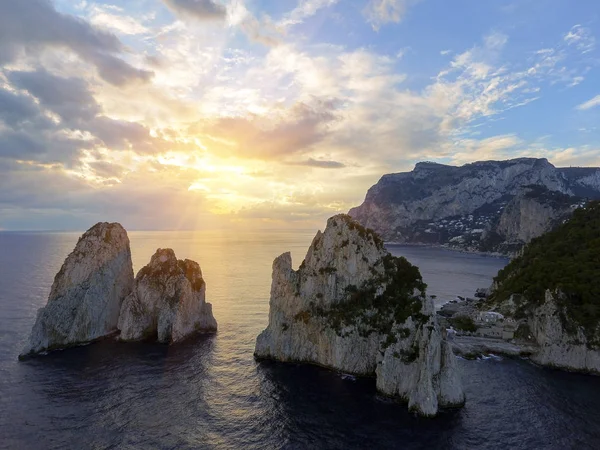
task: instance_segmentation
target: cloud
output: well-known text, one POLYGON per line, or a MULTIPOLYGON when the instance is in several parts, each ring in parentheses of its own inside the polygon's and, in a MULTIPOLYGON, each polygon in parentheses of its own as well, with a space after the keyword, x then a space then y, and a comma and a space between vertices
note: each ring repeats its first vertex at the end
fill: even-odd
POLYGON ((149 33, 149 29, 137 20, 130 16, 112 13, 110 9, 105 6, 98 5, 94 5, 91 9, 89 16, 89 20, 92 25, 100 29, 104 29, 127 35, 137 35, 149 33))
MULTIPOLYGON (((108 117, 94 97, 89 85, 85 80, 75 77, 62 77, 40 68, 33 71, 7 71, 5 75, 7 81, 11 83, 11 90, 0 89, 0 157, 24 161, 30 163, 53 164, 58 163, 69 168, 81 166, 81 159, 85 152, 100 148, 116 151, 134 151, 141 155, 154 154, 167 148, 179 146, 158 137, 152 137, 147 127, 140 123, 108 117)), ((102 173, 94 174, 95 168, 99 171, 105 169, 101 165, 91 167, 91 175, 103 177, 102 173)))
POLYGON ((100 76, 110 83, 122 85, 135 81, 147 82, 151 77, 153 72, 135 68, 116 56, 124 51, 123 45, 115 35, 92 26, 84 20, 58 12, 49 1, 45 0, 14 1, 0 1, 0 65, 16 61, 23 54, 37 55, 47 49, 53 48, 70 50, 84 60, 95 65, 100 76))
POLYGON ((580 52, 585 54, 594 50, 595 46, 595 39, 590 30, 578 24, 573 26, 569 32, 564 35, 564 41, 570 46, 575 46, 580 52))
POLYGON ((515 156, 514 151, 517 146, 524 145, 523 141, 513 134, 500 135, 482 139, 463 139, 455 141, 451 146, 446 148, 447 154, 453 164, 464 164, 474 161, 478 161, 494 159, 508 159, 515 156))
POLYGON ((585 110, 590 109, 597 106, 600 106, 600 95, 598 95, 583 103, 576 106, 576 109, 581 110, 585 110))
POLYGON ((10 127, 18 127, 27 122, 34 123, 37 128, 45 128, 51 125, 49 119, 41 116, 37 105, 30 97, 6 90, 0 88, 0 120, 10 127))
POLYGON ((302 166, 314 167, 328 169, 334 169, 343 168, 347 166, 342 163, 337 161, 309 158, 306 160, 294 162, 288 162, 287 164, 291 165, 302 166))
POLYGON ((366 17, 368 22, 371 24, 374 30, 378 30, 381 26, 391 22, 398 23, 405 17, 408 8, 418 2, 420 0, 370 0, 363 12, 366 17))
MULTIPOLYGON (((510 129, 497 134, 491 124, 510 110, 536 100, 555 83, 565 86, 581 81, 586 69, 576 63, 585 60, 573 39, 558 35, 553 47, 518 55, 506 53, 507 35, 494 31, 469 48, 452 52, 439 73, 419 74, 418 79, 399 70, 399 45, 355 47, 353 37, 344 46, 313 41, 312 31, 321 23, 296 24, 323 19, 335 0, 301 0, 275 18, 248 12, 242 0, 219 0, 215 23, 226 9, 226 26, 178 20, 182 17, 199 18, 184 9, 201 2, 178 2, 177 19, 170 23, 139 18, 133 23, 125 9, 91 4, 76 10, 94 23, 53 11, 62 25, 37 38, 35 31, 13 43, 0 28, 0 57, 5 67, 0 72, 0 228, 34 228, 39 223, 92 223, 98 220, 122 220, 133 228, 153 227, 160 228, 194 227, 197 216, 203 218, 198 224, 225 219, 312 223, 360 202, 367 188, 384 173, 410 169, 415 161, 429 159, 457 163, 525 154, 551 156, 560 161, 592 161, 597 148, 559 149, 528 142, 510 129), (149 67, 154 70, 153 78, 140 77, 137 71, 149 67), (268 48, 248 45, 239 32, 268 48), (126 34, 127 49, 113 33, 126 34)), ((372 1, 384 14, 371 21, 374 28, 402 20, 413 1, 372 1)), ((261 2, 246 2, 256 8, 261 2)))
POLYGON ((190 131, 203 133, 208 139, 212 140, 211 147, 219 149, 219 153, 223 155, 233 155, 244 158, 253 158, 270 159, 309 151, 310 147, 320 141, 326 136, 328 127, 335 119, 335 103, 323 101, 315 101, 311 105, 300 102, 287 109, 275 110, 272 117, 262 117, 255 115, 243 117, 223 117, 210 122, 197 124, 190 131))
POLYGON ((65 78, 54 75, 42 68, 35 71, 17 71, 9 72, 7 77, 15 87, 26 90, 40 101, 41 105, 51 110, 69 122, 74 122, 80 120, 88 120, 96 116, 101 110, 89 89, 87 83, 81 79, 73 77, 65 78))
POLYGON ((301 23, 306 19, 313 16, 321 9, 329 7, 337 3, 340 0, 300 0, 298 6, 288 13, 285 16, 279 23, 280 26, 287 27, 301 23))
POLYGON ((224 20, 227 14, 226 9, 224 6, 212 0, 163 0, 166 6, 183 18, 190 18, 198 20, 224 20))
POLYGON ((253 41, 264 45, 268 47, 274 47, 279 45, 283 42, 282 30, 277 27, 268 16, 259 21, 254 15, 248 14, 244 20, 240 23, 240 27, 245 34, 253 41))
POLYGON ((45 147, 42 142, 37 141, 29 135, 19 132, 9 130, 0 134, 0 157, 9 157, 15 159, 27 159, 32 155, 41 154, 45 152, 45 147))

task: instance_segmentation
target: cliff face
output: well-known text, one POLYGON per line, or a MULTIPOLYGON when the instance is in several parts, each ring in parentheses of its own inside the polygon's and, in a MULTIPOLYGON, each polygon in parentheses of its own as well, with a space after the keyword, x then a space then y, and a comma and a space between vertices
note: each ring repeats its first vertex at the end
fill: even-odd
POLYGON ((362 205, 350 210, 349 214, 363 225, 373 229, 387 241, 444 245, 466 250, 512 252, 534 236, 544 232, 585 198, 600 198, 600 169, 589 168, 557 169, 545 159, 521 158, 507 161, 483 161, 456 167, 433 163, 418 163, 412 172, 384 175, 378 183, 370 188, 362 205), (536 223, 529 223, 527 208, 543 213, 536 223), (504 213, 505 208, 510 208, 510 212, 504 213))
POLYGON ((217 324, 212 314, 212 306, 204 300, 206 287, 199 264, 190 260, 178 260, 172 249, 158 249, 149 263, 138 272, 132 293, 123 301, 117 326, 121 330, 120 339, 125 341, 144 340, 155 340, 162 343, 174 343, 182 340, 194 333, 202 331, 213 331, 217 329, 217 324))
POLYGON ((523 333, 518 334, 532 337, 540 347, 531 358, 540 364, 581 371, 600 372, 600 286, 597 281, 600 276, 600 202, 592 201, 586 207, 577 209, 569 220, 530 242, 524 247, 523 252, 498 273, 490 290, 491 294, 484 304, 485 309, 492 309, 521 322, 523 333))
MULTIPOLYGON (((502 211, 498 220, 492 227, 492 231, 501 237, 503 242, 497 246, 498 250, 520 249, 526 243, 552 229, 570 217, 578 203, 574 203, 574 198, 570 196, 546 189, 542 187, 532 186, 525 188, 510 201, 502 211)), ((484 234, 481 243, 485 245, 486 237, 484 234)))
POLYGON ((317 233, 299 270, 293 271, 290 253, 285 253, 274 260, 268 327, 257 338, 255 353, 257 357, 312 363, 360 375, 376 375, 378 389, 385 394, 402 397, 408 401, 410 408, 424 415, 435 415, 439 407, 463 404, 464 396, 454 357, 433 314, 433 302, 425 297, 425 288, 417 269, 402 258, 394 258, 386 251, 377 235, 354 222, 349 216, 340 215, 329 219, 325 231, 317 233))
POLYGON ((21 356, 88 342, 111 334, 117 331, 117 324, 121 303, 133 286, 133 273, 129 240, 126 232, 119 223, 98 223, 81 237, 72 253, 67 257, 56 277, 52 286, 47 305, 39 310, 28 342, 21 356))
POLYGON ((600 373, 600 351, 595 347, 595 343, 589 341, 588 337, 581 327, 576 327, 572 330, 567 331, 564 321, 568 320, 568 313, 559 305, 558 298, 564 294, 547 290, 544 303, 533 311, 530 322, 530 328, 539 346, 539 351, 531 356, 538 364, 571 370, 600 373))

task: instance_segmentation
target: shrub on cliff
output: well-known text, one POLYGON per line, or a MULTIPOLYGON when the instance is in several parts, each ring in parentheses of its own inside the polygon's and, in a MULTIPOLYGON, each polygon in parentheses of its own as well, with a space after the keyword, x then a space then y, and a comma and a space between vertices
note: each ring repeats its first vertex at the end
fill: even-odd
POLYGON ((566 295, 559 300, 559 306, 563 306, 566 312, 565 325, 568 330, 574 325, 582 326, 588 337, 594 338, 600 319, 600 235, 600 202, 596 201, 575 211, 571 219, 554 230, 534 240, 524 248, 523 254, 510 262, 505 268, 500 271, 495 279, 498 287, 491 297, 491 302, 495 303, 506 299, 513 293, 523 294, 529 301, 520 305, 517 314, 524 314, 528 308, 539 305, 544 301, 545 289, 559 290, 566 295))

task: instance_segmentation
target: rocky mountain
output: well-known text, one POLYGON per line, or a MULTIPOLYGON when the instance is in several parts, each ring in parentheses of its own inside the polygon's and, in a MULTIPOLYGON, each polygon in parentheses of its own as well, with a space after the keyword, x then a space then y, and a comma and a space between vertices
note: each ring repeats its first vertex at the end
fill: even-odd
POLYGON ((515 253, 534 237, 541 235, 569 217, 574 209, 592 199, 600 198, 600 168, 557 168, 545 159, 520 158, 506 161, 482 161, 458 167, 429 162, 419 162, 411 172, 384 175, 377 184, 370 188, 362 205, 350 210, 349 214, 363 225, 373 229, 387 241, 441 245, 464 250, 515 253))
POLYGON ((87 343, 121 333, 122 340, 135 340, 155 337, 160 342, 171 343, 179 341, 194 332, 216 330, 217 325, 212 313, 211 305, 205 302, 205 284, 199 264, 190 260, 178 261, 172 249, 159 249, 152 258, 150 264, 142 268, 134 280, 129 238, 124 228, 119 223, 98 223, 83 234, 55 277, 46 306, 39 310, 30 337, 19 358, 44 352, 87 343))
POLYGON ((177 260, 173 249, 158 249, 149 263, 138 272, 133 290, 122 303, 118 326, 121 333, 119 338, 124 341, 141 340, 155 340, 162 343, 173 343, 183 340, 191 334, 201 331, 216 331, 217 323, 213 316, 211 304, 205 301, 206 286, 199 264, 190 260, 177 260))
POLYGON ((131 290, 134 282, 129 239, 126 232, 119 223, 98 223, 83 234, 55 277, 48 300, 47 305, 39 310, 30 336, 21 356, 86 343, 116 333, 121 303, 131 290))
POLYGON ((600 286, 598 282, 600 275, 600 202, 591 202, 587 207, 576 210, 570 220, 526 245, 521 255, 510 262, 495 278, 490 298, 482 305, 519 321, 521 330, 518 335, 529 336, 540 348, 532 356, 533 360, 541 364, 575 370, 600 373, 600 286))
POLYGON ((434 314, 433 301, 424 294, 426 287, 418 270, 405 259, 393 257, 386 251, 380 238, 373 232, 363 227, 346 215, 338 215, 329 219, 324 232, 318 231, 299 270, 293 270, 290 253, 285 253, 274 260, 268 326, 256 339, 255 357, 311 363, 358 375, 375 375, 378 390, 388 395, 408 400, 409 408, 423 415, 435 415, 440 407, 461 405, 465 399, 455 359, 434 314))

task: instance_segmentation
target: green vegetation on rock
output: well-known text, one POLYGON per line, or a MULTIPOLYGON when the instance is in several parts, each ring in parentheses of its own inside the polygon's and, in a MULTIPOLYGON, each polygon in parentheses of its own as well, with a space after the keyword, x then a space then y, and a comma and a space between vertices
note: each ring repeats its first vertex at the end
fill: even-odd
MULTIPOLYGON (((346 288, 346 299, 326 309, 319 305, 313 305, 310 311, 302 311, 295 316, 296 321, 307 321, 311 317, 322 317, 325 321, 338 335, 342 335, 342 329, 347 326, 356 326, 360 335, 366 337, 375 332, 392 336, 386 341, 388 345, 394 342, 396 330, 392 330, 395 324, 404 324, 409 317, 418 322, 423 322, 427 320, 427 316, 421 314, 422 302, 425 295, 426 285, 423 281, 419 269, 403 257, 395 257, 389 254, 378 261, 377 266, 383 264, 383 274, 376 276, 359 287, 351 285, 346 288), (383 292, 379 292, 383 286, 383 292)), ((403 330, 398 330, 401 336, 403 330)))
POLYGON ((454 317, 448 320, 452 326, 458 330, 469 332, 477 332, 477 327, 475 323, 471 317, 465 316, 460 316, 458 317, 454 317))
MULTIPOLYGON (((337 217, 344 221, 351 230, 356 230, 361 238, 373 240, 373 241, 378 249, 382 249, 384 246, 384 241, 380 238, 376 232, 369 228, 366 228, 346 214, 342 214, 337 217)), ((337 221, 333 218, 333 225, 337 227, 337 221)), ((347 241, 344 241, 346 244, 347 246, 347 241)), ((343 242, 342 247, 345 246, 343 242)))
POLYGON ((495 278, 498 287, 490 298, 491 305, 504 301, 512 294, 522 294, 527 300, 518 304, 515 316, 525 316, 530 309, 543 303, 546 289, 557 290, 565 294, 557 298, 558 305, 565 313, 563 324, 568 331, 575 331, 574 325, 582 326, 588 339, 594 340, 600 319, 600 242, 600 202, 595 201, 575 211, 571 219, 557 228, 532 241, 524 249, 523 254, 510 262, 495 278))

